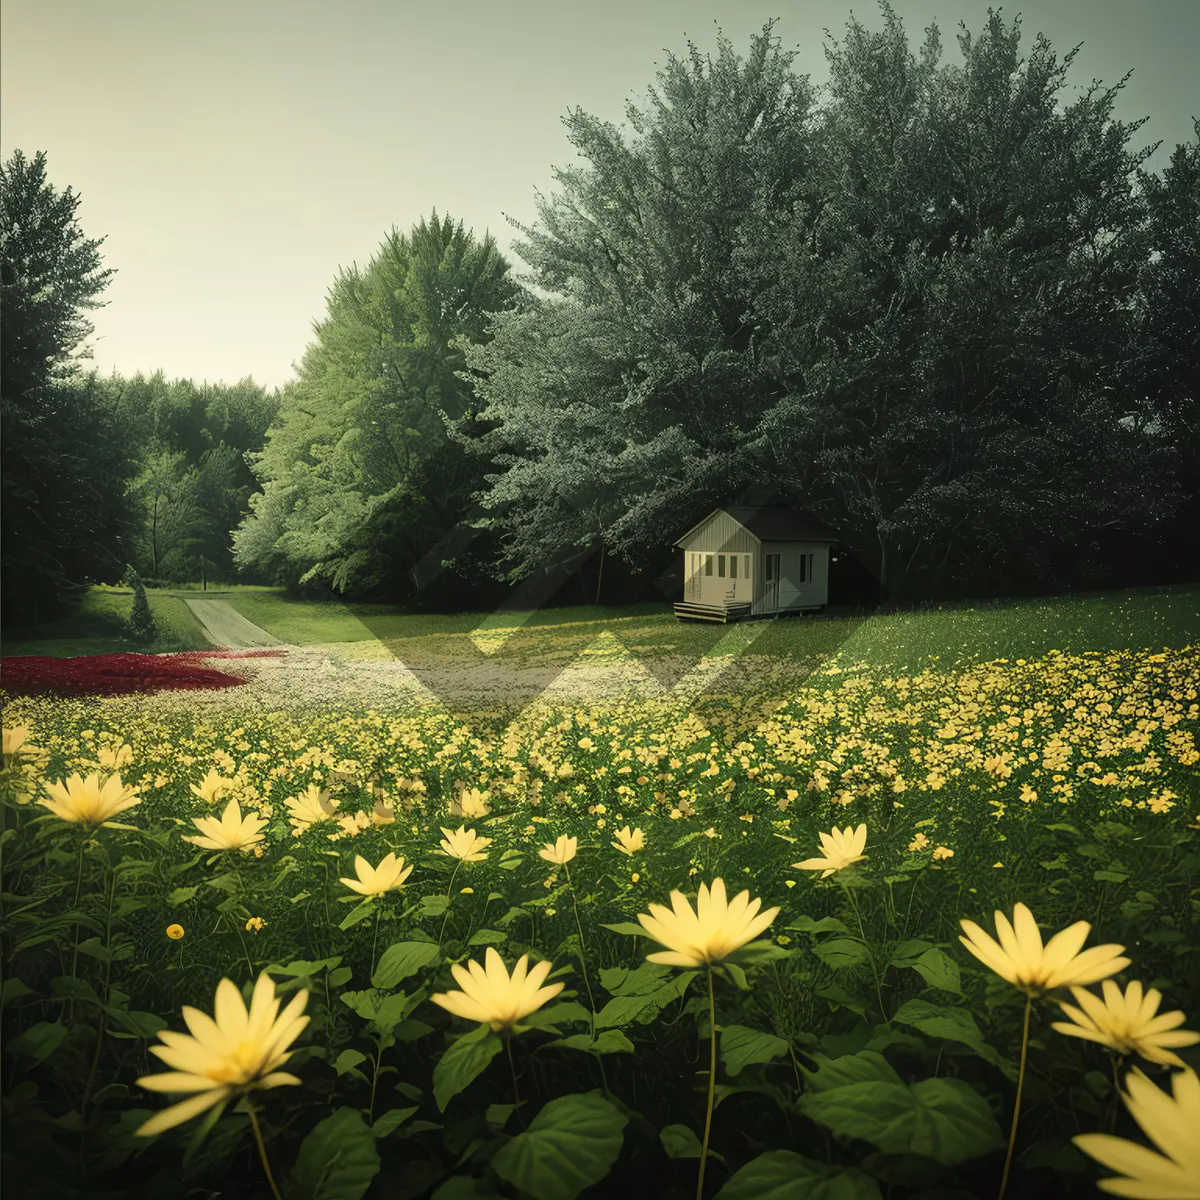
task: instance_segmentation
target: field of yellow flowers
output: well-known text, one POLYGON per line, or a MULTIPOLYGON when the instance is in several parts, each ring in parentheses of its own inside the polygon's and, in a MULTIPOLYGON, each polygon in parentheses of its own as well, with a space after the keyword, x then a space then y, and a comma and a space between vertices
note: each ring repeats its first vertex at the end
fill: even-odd
POLYGON ((1200 1196, 1200 853, 1200 646, 1160 651, 1064 653, 906 673, 840 660, 778 698, 722 693, 690 706, 667 699, 534 704, 486 727, 434 707, 321 713, 133 708, 118 701, 8 698, 4 709, 2 875, 4 1189, 10 1196, 391 1198, 567 1200, 579 1196, 953 1200, 961 1197, 1200 1196))

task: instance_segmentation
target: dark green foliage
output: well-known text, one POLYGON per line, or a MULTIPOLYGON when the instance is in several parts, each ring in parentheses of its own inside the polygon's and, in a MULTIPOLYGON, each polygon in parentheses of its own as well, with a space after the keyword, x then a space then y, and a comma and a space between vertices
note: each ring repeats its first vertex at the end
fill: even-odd
POLYGON ((258 570, 275 582, 324 584, 335 591, 397 595, 413 592, 409 571, 469 511, 471 493, 483 486, 483 466, 465 454, 451 430, 468 440, 475 404, 470 383, 463 378, 464 346, 486 338, 486 313, 511 306, 520 289, 508 279, 508 266, 489 239, 478 242, 458 224, 434 214, 406 236, 390 233, 365 269, 343 269, 330 291, 327 314, 301 364, 299 381, 285 388, 280 411, 261 452, 250 456, 264 491, 250 500, 251 513, 235 536, 237 565, 258 570))
POLYGON ((45 155, 39 153, 31 162, 18 150, 0 169, 0 461, 3 619, 8 623, 29 624, 53 616, 61 599, 94 578, 115 578, 120 569, 128 528, 124 490, 133 468, 113 412, 93 377, 82 377, 78 361, 88 355, 78 347, 92 330, 82 311, 99 305, 94 298, 105 288, 113 271, 100 269, 99 240, 86 240, 74 216, 80 200, 69 188, 60 193, 46 179, 45 155))

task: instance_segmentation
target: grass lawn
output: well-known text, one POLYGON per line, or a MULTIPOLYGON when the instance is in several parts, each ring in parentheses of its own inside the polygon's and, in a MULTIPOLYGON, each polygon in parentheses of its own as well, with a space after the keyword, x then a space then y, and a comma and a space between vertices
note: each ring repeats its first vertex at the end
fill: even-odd
POLYGON ((210 647, 199 623, 180 597, 148 588, 147 596, 158 632, 156 640, 149 644, 137 644, 126 632, 132 605, 132 594, 129 589, 93 587, 84 594, 70 612, 57 619, 35 627, 4 629, 0 635, 0 653, 4 656, 35 656, 68 657, 128 652, 155 653, 206 649, 210 647))

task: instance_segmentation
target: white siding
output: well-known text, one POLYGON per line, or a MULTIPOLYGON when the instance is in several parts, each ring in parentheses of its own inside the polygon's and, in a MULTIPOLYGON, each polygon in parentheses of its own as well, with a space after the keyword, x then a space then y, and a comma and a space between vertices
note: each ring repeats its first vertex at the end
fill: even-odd
MULTIPOLYGON (((762 555, 779 554, 780 575, 778 611, 821 607, 827 604, 829 547, 828 543, 786 542, 763 542, 762 555), (800 582, 802 555, 811 555, 812 577, 800 582)), ((756 600, 752 613, 769 612, 762 598, 763 588, 762 569, 760 565, 755 581, 756 600)))
POLYGON ((713 605, 748 602, 757 594, 758 540, 725 512, 719 512, 687 537, 683 544, 684 578, 684 600, 713 605), (704 574, 705 557, 709 554, 712 558, 712 576, 704 574), (737 578, 732 578, 730 558, 735 555, 738 559, 737 578), (688 586, 694 568, 698 571, 698 589, 688 586), (724 560, 725 573, 723 578, 719 572, 721 556, 724 560))

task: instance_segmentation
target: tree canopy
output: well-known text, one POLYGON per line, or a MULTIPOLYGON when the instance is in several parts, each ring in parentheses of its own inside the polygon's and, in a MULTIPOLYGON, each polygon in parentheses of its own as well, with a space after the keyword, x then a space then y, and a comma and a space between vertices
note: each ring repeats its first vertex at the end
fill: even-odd
POLYGON ((427 549, 460 520, 481 480, 478 465, 466 457, 451 433, 475 413, 472 386, 461 377, 465 346, 486 336, 487 315, 513 305, 521 293, 490 237, 481 241, 436 211, 405 236, 392 231, 365 269, 343 269, 329 292, 326 319, 314 325, 316 338, 301 362, 298 381, 284 389, 279 415, 253 465, 262 487, 235 538, 237 563, 271 572, 275 579, 291 583, 322 582, 340 592, 387 588, 412 591, 405 575, 427 549))

